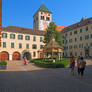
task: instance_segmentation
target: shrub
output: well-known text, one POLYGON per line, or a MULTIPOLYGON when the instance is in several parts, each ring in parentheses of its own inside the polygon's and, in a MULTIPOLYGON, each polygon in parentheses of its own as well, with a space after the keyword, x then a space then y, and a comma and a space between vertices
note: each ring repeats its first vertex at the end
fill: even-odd
POLYGON ((0 61, 0 65, 7 65, 7 62, 5 61, 0 61))
POLYGON ((59 68, 64 68, 65 66, 66 65, 62 64, 62 62, 55 62, 57 63, 51 62, 46 62, 42 61, 44 62, 40 61, 39 62, 37 61, 33 62, 36 63, 34 64, 40 67, 49 68, 56 68, 54 67, 59 68))
POLYGON ((33 59, 29 61, 40 67, 47 68, 63 68, 69 65, 70 58, 63 58, 59 60, 57 59, 55 64, 52 59, 33 59))

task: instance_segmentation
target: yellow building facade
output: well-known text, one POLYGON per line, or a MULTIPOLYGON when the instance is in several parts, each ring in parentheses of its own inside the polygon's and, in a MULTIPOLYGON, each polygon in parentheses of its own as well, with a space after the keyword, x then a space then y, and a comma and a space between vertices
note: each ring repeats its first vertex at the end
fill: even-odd
POLYGON ((44 46, 44 45, 43 41, 45 32, 43 31, 36 30, 23 28, 19 27, 18 27, 8 26, 10 27, 3 28, 1 33, 2 35, 1 40, 0 55, 1 56, 0 59, 3 60, 19 60, 24 58, 25 55, 27 58, 27 59, 36 58, 40 58, 40 53, 37 52, 41 51, 44 46))
POLYGON ((63 43, 63 56, 67 57, 74 56, 78 56, 82 55, 84 57, 92 57, 92 18, 87 18, 89 19, 82 18, 82 20, 81 21, 77 23, 67 27, 63 29, 62 33, 63 37, 62 35, 63 43))

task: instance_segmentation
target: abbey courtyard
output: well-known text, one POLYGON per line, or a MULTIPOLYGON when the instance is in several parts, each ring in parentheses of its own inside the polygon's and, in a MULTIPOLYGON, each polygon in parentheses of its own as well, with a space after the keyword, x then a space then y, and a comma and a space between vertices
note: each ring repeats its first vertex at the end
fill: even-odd
POLYGON ((0 92, 91 92, 92 90, 92 18, 83 18, 85 17, 80 18, 80 21, 76 23, 69 26, 64 26, 53 23, 53 15, 54 13, 47 8, 44 4, 41 5, 35 13, 34 11, 33 20, 33 27, 32 29, 28 28, 13 26, 2 27, 2 3, 1 5, 2 0, 0 0, 0 92), (78 56, 83 56, 87 62, 85 71, 83 79, 80 79, 80 78, 77 73, 77 62, 75 65, 75 69, 74 76, 71 75, 69 65, 71 56, 74 56, 76 62, 78 56), (52 30, 51 25, 53 26, 54 24, 54 29, 47 36, 47 30, 48 32, 51 28, 52 30), (57 35, 58 33, 58 37, 60 36, 59 40, 55 39, 56 35, 52 33, 55 31, 57 35), (24 65, 24 57, 26 57, 28 61, 26 65, 24 65), (47 43, 43 42, 46 41, 43 39, 48 39, 49 35, 50 35, 49 41, 47 43), (3 69, 1 69, 1 64, 2 65, 7 65, 5 69, 4 66, 2 66, 3 69))
MULTIPOLYGON (((46 33, 46 29, 52 21, 52 13, 43 3, 34 15, 33 18, 33 29, 18 27, 14 26, 10 26, 2 28, 0 38, 0 60, 22 60, 24 56, 27 56, 28 59, 32 58, 33 59, 38 58, 42 58, 44 57, 43 53, 43 49, 46 44, 42 41, 44 41, 44 36, 46 33)), ((70 57, 72 56, 77 57, 81 55, 84 57, 92 57, 92 18, 85 18, 83 17, 80 21, 76 23, 69 26, 66 26, 56 25, 56 29, 62 34, 61 40, 62 38, 62 52, 60 54, 61 56, 59 57, 70 57)))

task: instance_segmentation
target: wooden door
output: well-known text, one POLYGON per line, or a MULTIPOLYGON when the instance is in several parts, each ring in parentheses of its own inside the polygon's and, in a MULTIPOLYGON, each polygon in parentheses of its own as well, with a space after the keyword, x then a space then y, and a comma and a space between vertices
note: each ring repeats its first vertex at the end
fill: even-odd
POLYGON ((13 56, 13 60, 20 60, 20 53, 18 52, 14 52, 12 58, 13 56))

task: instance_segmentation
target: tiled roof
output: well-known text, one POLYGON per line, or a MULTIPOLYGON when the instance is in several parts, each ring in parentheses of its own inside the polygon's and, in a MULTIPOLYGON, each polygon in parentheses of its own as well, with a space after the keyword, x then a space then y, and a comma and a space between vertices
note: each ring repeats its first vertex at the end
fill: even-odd
POLYGON ((50 40, 50 42, 46 44, 44 48, 50 48, 48 49, 53 48, 57 48, 55 49, 60 48, 62 47, 54 40, 50 40))
POLYGON ((11 32, 24 34, 36 35, 43 36, 45 35, 45 31, 37 30, 25 28, 13 26, 9 26, 2 29, 2 30, 7 32, 11 32))
POLYGON ((42 4, 38 11, 46 12, 51 13, 53 12, 49 11, 48 7, 47 9, 46 6, 43 4, 42 4))
POLYGON ((65 27, 66 26, 56 25, 56 29, 59 31, 62 31, 65 27))
POLYGON ((80 27, 85 26, 89 24, 92 24, 92 16, 91 18, 83 19, 79 22, 75 24, 69 26, 63 29, 62 32, 66 32, 80 27))

